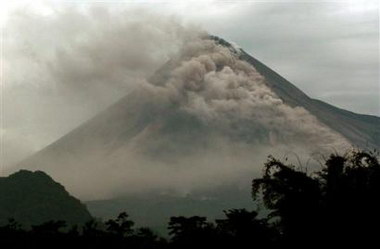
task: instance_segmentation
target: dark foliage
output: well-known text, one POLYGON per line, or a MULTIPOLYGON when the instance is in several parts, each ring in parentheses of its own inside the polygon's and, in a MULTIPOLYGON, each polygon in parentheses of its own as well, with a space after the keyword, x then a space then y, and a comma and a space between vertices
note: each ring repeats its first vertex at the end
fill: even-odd
POLYGON ((313 241, 313 245, 335 245, 339 246, 348 245, 363 245, 377 242, 377 236, 379 232, 378 226, 380 222, 380 166, 375 152, 354 151, 342 156, 333 154, 326 160, 324 170, 313 175, 309 175, 304 172, 295 169, 294 165, 287 165, 271 157, 265 165, 263 178, 253 180, 252 188, 253 196, 256 201, 261 196, 266 207, 271 210, 270 217, 277 221, 276 225, 282 236, 282 242, 291 245, 306 245, 313 241))
POLYGON ((259 218, 257 212, 253 211, 248 211, 244 209, 231 209, 233 210, 224 211, 226 218, 222 219, 216 220, 217 228, 220 237, 223 242, 223 245, 228 245, 229 248, 243 248, 247 245, 253 245, 259 247, 263 247, 274 246, 279 236, 277 232, 268 222, 267 218, 259 218))
POLYGON ((171 217, 169 224, 169 233, 172 237, 172 247, 179 248, 192 248, 209 247, 216 244, 213 243, 217 242, 215 228, 212 223, 207 222, 207 218, 203 217, 195 216, 190 218, 182 217, 171 217))
POLYGON ((122 237, 132 233, 133 231, 132 227, 134 226, 134 222, 130 220, 128 220, 129 215, 125 212, 123 212, 119 214, 119 216, 114 220, 108 220, 105 224, 107 227, 107 231, 108 231, 122 237))
POLYGON ((255 201, 262 201, 269 211, 268 217, 261 217, 258 212, 241 209, 224 210, 225 218, 209 222, 206 217, 171 217, 168 226, 170 238, 165 240, 148 228, 135 228, 127 213, 123 212, 117 218, 102 222, 91 220, 80 226, 70 226, 60 220, 54 220, 31 226, 28 230, 11 218, 6 225, 0 227, 0 244, 6 248, 111 248, 153 249, 192 248, 277 248, 281 247, 308 248, 332 246, 345 247, 349 246, 374 247, 378 240, 380 217, 379 211, 380 185, 380 164, 374 152, 355 151, 342 156, 333 154, 325 162, 325 167, 319 172, 308 174, 270 156, 265 166, 262 178, 253 180, 252 191, 255 201))

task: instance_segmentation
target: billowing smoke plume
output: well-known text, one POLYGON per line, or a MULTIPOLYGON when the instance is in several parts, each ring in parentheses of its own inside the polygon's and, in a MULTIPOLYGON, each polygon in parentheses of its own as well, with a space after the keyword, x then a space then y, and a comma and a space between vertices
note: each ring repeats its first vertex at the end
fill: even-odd
MULTIPOLYGON (((146 191, 175 191, 186 193, 196 189, 213 188, 227 184, 243 184, 246 188, 252 177, 260 172, 266 156, 271 153, 283 155, 291 151, 308 157, 315 152, 322 152, 327 148, 339 150, 349 145, 346 140, 323 125, 303 108, 288 106, 270 89, 261 75, 249 64, 239 59, 239 50, 228 48, 217 43, 202 32, 183 27, 170 19, 140 15, 109 15, 106 10, 98 9, 86 14, 71 10, 61 13, 48 23, 38 17, 33 27, 43 27, 49 30, 59 29, 56 33, 45 36, 40 29, 44 41, 35 46, 49 46, 43 49, 44 53, 37 54, 38 49, 26 46, 27 53, 20 51, 21 44, 17 43, 7 58, 13 63, 32 66, 18 75, 8 67, 12 82, 24 82, 28 74, 28 84, 45 84, 48 97, 43 98, 48 107, 41 111, 42 116, 53 113, 45 122, 55 125, 62 122, 61 131, 65 131, 114 102, 116 103, 80 127, 18 166, 45 170, 75 194, 86 199, 102 198, 146 191), (12 61, 17 51, 21 57, 21 61, 12 61), (58 97, 58 102, 49 102, 58 97), (63 103, 63 108, 56 104, 63 103)), ((18 16, 20 28, 27 28, 24 17, 18 16)), ((35 30, 32 37, 40 40, 35 30)), ((33 95, 38 87, 32 87, 33 95)))
POLYGON ((268 142, 272 145, 284 144, 305 146, 312 150, 320 150, 325 146, 339 149, 347 145, 347 141, 323 125, 313 116, 304 109, 300 107, 293 108, 287 105, 266 85, 265 80, 252 66, 238 58, 238 51, 217 44, 211 39, 195 39, 184 46, 179 57, 170 62, 172 66, 168 71, 167 78, 162 80, 162 85, 150 85, 146 87, 161 101, 157 105, 166 104, 166 108, 174 106, 181 112, 194 117, 204 125, 220 130, 222 135, 227 135, 236 140, 247 142, 268 142))
POLYGON ((3 125, 1 132, 4 137, 4 149, 2 163, 8 167, 51 143, 122 97, 163 64, 175 53, 187 37, 197 32, 190 28, 184 28, 177 19, 170 17, 161 17, 140 9, 123 10, 109 9, 98 5, 89 8, 61 7, 51 8, 50 12, 43 14, 31 6, 27 9, 22 8, 12 13, 4 28, 3 55, 3 125))

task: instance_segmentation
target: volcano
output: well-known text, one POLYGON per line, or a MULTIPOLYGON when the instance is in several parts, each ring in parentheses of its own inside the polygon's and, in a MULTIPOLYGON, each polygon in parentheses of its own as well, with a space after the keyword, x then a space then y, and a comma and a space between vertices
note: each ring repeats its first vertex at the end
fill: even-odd
MULTIPOLYGON (((240 194, 232 194, 231 189, 239 189, 243 184, 246 188, 252 177, 259 172, 267 154, 281 151, 285 153, 293 152, 303 155, 343 150, 353 146, 363 148, 380 148, 380 117, 356 114, 309 97, 288 81, 243 50, 214 35, 190 40, 177 56, 170 60, 145 82, 111 106, 42 150, 20 163, 19 168, 44 170, 66 186, 71 193, 86 199, 107 199, 88 203, 95 215, 104 216, 104 210, 119 211, 123 209, 145 210, 146 214, 142 219, 149 220, 146 208, 164 210, 168 207, 190 206, 202 207, 210 213, 227 207, 233 195, 235 205, 240 194)), ((240 205, 250 205, 249 193, 243 191, 247 199, 240 205)), ((176 214, 187 214, 177 210, 176 214)))

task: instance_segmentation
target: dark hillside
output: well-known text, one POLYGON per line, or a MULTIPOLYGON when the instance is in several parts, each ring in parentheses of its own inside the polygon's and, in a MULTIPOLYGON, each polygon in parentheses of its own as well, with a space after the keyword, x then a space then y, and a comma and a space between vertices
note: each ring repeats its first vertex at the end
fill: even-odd
POLYGON ((91 219, 91 215, 80 201, 69 194, 62 185, 56 182, 48 175, 41 171, 32 172, 26 170, 22 170, 7 177, 0 178, 0 223, 4 224, 11 218, 26 226, 40 224, 52 220, 63 220, 70 224, 81 224, 91 219))

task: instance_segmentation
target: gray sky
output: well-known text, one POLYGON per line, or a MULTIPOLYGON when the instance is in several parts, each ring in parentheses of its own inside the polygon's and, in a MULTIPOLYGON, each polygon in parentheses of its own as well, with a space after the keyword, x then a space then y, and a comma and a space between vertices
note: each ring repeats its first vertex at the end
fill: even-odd
MULTIPOLYGON (((211 33, 222 37, 237 44, 286 78, 311 96, 325 101, 337 106, 356 112, 376 115, 380 115, 379 56, 379 4, 377 0, 333 1, 291 1, 287 0, 263 1, 227 1, 199 0, 173 1, 151 0, 129 1, 106 0, 98 1, 81 0, 67 1, 53 0, 49 1, 32 1, 35 8, 39 8, 41 12, 48 11, 48 6, 64 4, 85 7, 90 3, 115 8, 146 8, 167 15, 174 15, 189 23, 197 24, 211 33)), ((19 6, 31 1, 16 1, 12 3, 1 3, 7 6, 19 6)))
MULTIPOLYGON (((0 0, 0 23, 5 23, 11 12, 21 7, 25 10, 33 9, 43 15, 55 14, 51 9, 74 5, 77 8, 87 8, 89 3, 114 9, 145 9, 160 14, 172 16, 187 24, 198 26, 207 31, 235 43, 290 81, 310 96, 351 111, 380 116, 379 55, 379 4, 377 0, 335 1, 215 1, 211 0, 163 1, 146 0, 134 1, 117 1, 113 0, 93 1, 84 0, 76 1, 17 1, 0 0)), ((19 51, 29 51, 29 45, 34 49, 30 56, 35 58, 32 65, 25 54, 14 60, 27 69, 12 76, 15 80, 1 83, 7 88, 4 105, 7 114, 2 117, 3 126, 0 132, 3 137, 3 147, 15 155, 13 161, 42 148, 78 125, 104 106, 109 101, 90 96, 91 101, 83 102, 83 95, 76 96, 77 100, 70 97, 71 105, 67 105, 67 101, 60 91, 58 98, 55 92, 56 86, 49 86, 51 80, 47 77, 42 83, 37 80, 43 73, 35 70, 41 61, 40 52, 50 57, 48 49, 51 43, 60 43, 60 36, 69 39, 58 28, 64 28, 63 32, 78 32, 74 27, 80 29, 92 24, 75 15, 68 14, 65 23, 51 23, 27 15, 27 29, 17 22, 24 30, 29 43, 19 51), (94 107, 94 101, 100 102, 99 107, 94 107), (38 40, 40 44, 33 44, 34 39, 38 40), (12 86, 17 81, 18 87, 12 86)), ((70 67, 71 62, 69 57, 68 61, 58 61, 70 67)), ((6 56, 8 43, 4 42, 4 53, 6 56)), ((6 63, 4 73, 6 79, 8 70, 6 63)), ((165 44, 166 38, 162 38, 160 44, 165 44)), ((97 47, 104 48, 100 40, 97 47)), ((97 70, 96 73, 108 73, 97 70)), ((152 22, 158 21, 152 17, 152 22)), ((100 56, 107 57, 107 53, 100 56)))
POLYGON ((186 3, 181 7, 171 6, 173 12, 177 12, 187 20, 198 23, 208 31, 234 42, 289 80, 310 96, 327 102, 342 108, 361 113, 380 115, 379 48, 379 1, 356 1, 211 1, 207 7, 203 7, 199 4, 189 8, 186 3))

